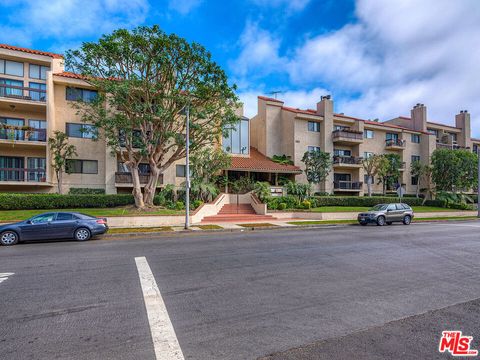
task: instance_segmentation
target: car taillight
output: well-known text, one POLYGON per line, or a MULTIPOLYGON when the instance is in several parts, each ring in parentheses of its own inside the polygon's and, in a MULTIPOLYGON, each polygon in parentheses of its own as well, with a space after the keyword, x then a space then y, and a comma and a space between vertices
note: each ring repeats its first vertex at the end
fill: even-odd
POLYGON ((99 224, 103 224, 106 225, 107 223, 105 219, 99 219, 95 222, 99 224))

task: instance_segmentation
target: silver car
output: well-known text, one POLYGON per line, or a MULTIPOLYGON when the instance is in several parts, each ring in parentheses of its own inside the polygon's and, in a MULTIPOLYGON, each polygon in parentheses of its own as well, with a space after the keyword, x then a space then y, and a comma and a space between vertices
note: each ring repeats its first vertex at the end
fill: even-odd
POLYGON ((363 226, 373 222, 379 226, 390 225, 394 222, 402 222, 406 225, 409 225, 414 217, 414 212, 412 208, 408 205, 403 203, 393 203, 389 204, 382 204, 376 205, 366 212, 358 214, 358 222, 363 226))

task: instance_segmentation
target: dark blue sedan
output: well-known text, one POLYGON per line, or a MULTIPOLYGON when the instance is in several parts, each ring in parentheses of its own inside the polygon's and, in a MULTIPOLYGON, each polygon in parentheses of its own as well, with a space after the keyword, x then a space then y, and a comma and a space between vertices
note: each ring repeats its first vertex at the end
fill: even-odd
POLYGON ((108 231, 107 219, 103 218, 98 218, 79 213, 67 212, 50 212, 35 216, 27 220, 16 223, 4 225, 0 225, 0 244, 5 245, 15 245, 20 241, 35 240, 58 239, 74 239, 80 241, 84 241, 89 240, 92 236, 104 234, 108 231))

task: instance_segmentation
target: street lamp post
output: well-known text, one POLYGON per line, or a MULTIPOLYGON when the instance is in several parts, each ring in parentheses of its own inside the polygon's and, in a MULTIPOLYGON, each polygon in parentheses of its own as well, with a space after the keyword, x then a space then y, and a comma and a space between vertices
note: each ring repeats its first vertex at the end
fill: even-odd
POLYGON ((190 204, 189 200, 190 190, 190 182, 189 159, 189 147, 190 143, 189 136, 189 104, 187 104, 186 109, 186 165, 185 169, 186 173, 185 194, 186 198, 185 199, 185 206, 186 210, 185 217, 185 229, 188 230, 190 225, 189 212, 190 204))

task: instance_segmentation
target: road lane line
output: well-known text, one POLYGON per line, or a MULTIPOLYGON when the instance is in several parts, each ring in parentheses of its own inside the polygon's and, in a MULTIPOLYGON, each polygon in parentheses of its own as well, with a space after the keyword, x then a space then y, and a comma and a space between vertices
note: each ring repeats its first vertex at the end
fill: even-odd
POLYGON ((0 283, 1 283, 7 280, 9 277, 10 276, 14 275, 14 273, 0 273, 0 283))
POLYGON ((135 260, 143 293, 146 310, 157 360, 185 360, 170 319, 164 302, 150 267, 145 257, 136 257, 135 260))

